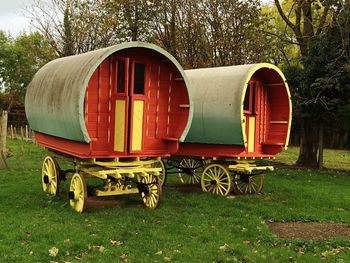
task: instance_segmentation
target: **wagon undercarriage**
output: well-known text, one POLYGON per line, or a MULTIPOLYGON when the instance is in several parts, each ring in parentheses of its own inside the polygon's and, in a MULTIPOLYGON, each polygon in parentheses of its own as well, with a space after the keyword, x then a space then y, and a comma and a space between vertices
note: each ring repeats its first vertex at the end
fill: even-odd
POLYGON ((226 196, 233 192, 240 194, 252 194, 259 193, 262 191, 265 179, 264 172, 274 170, 273 166, 267 165, 258 165, 255 160, 243 159, 214 159, 186 158, 181 159, 172 159, 167 161, 168 167, 167 172, 168 174, 177 173, 179 179, 182 184, 199 184, 200 182, 203 191, 226 196))
POLYGON ((71 207, 78 212, 83 212, 87 207, 88 199, 87 178, 97 178, 102 181, 102 185, 96 186, 89 191, 89 195, 102 197, 109 196, 114 196, 130 194, 140 194, 142 200, 146 207, 154 209, 159 206, 162 195, 162 186, 165 171, 164 166, 160 158, 149 158, 145 159, 135 158, 129 158, 121 160, 117 158, 112 160, 103 161, 94 159, 85 160, 73 158, 60 154, 45 157, 42 168, 42 184, 44 192, 54 195, 58 194, 60 185, 60 181, 71 178, 68 196, 71 207), (61 170, 56 159, 61 158, 74 163, 74 170, 69 170, 65 171, 61 170))

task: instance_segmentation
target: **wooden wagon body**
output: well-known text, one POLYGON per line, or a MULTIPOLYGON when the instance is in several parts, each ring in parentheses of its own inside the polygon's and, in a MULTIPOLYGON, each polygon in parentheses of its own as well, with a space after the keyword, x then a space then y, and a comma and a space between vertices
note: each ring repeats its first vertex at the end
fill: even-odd
POLYGON ((264 63, 258 64, 189 70, 185 71, 191 85, 194 104, 194 114, 192 124, 183 144, 181 144, 177 155, 186 155, 204 157, 234 157, 249 158, 272 157, 288 146, 290 128, 291 124, 291 100, 287 82, 281 71, 274 65, 264 63))
POLYGON ((154 208, 158 205, 161 193, 161 175, 164 168, 159 158, 168 156, 178 150, 179 142, 183 141, 189 129, 192 118, 192 103, 187 79, 182 68, 174 58, 164 50, 152 44, 137 42, 131 42, 72 56, 57 59, 48 63, 37 72, 28 87, 25 101, 26 113, 30 126, 34 130, 36 142, 54 153, 43 161, 42 182, 44 191, 57 195, 60 181, 65 175, 73 176, 70 194, 71 205, 79 212, 85 210, 86 198, 86 177, 100 178, 104 183, 100 189, 96 189, 95 194, 99 196, 141 193, 146 206, 154 208), (65 158, 74 163, 74 171, 61 172, 57 158, 65 158))
POLYGON ((154 157, 165 156, 177 150, 177 143, 185 138, 191 122, 191 105, 186 78, 181 67, 171 55, 154 45, 137 42, 122 44, 78 55, 57 59, 49 63, 39 70, 28 87, 26 97, 26 112, 30 126, 35 132, 35 137, 38 143, 48 148, 81 158, 107 158, 143 156, 154 157))

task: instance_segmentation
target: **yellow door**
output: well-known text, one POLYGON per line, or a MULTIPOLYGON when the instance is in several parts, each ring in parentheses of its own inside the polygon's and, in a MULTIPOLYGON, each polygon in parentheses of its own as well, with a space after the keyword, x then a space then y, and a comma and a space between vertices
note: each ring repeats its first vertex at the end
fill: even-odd
POLYGON ((115 75, 112 80, 115 84, 115 94, 116 98, 115 102, 114 137, 114 150, 117 152, 128 153, 133 152, 142 151, 143 147, 143 133, 144 115, 145 91, 146 65, 143 63, 132 61, 128 58, 117 58, 114 62, 113 67, 113 71, 115 75))
POLYGON ((125 110, 126 104, 124 99, 118 99, 116 100, 115 109, 115 122, 114 143, 114 151, 123 152, 125 151, 125 116, 126 112, 125 110))
POLYGON ((112 72, 114 73, 112 76, 112 81, 115 85, 113 88, 113 96, 115 99, 114 113, 115 111, 114 120, 114 151, 124 153, 126 152, 127 129, 128 103, 128 84, 126 80, 128 79, 128 74, 129 60, 126 58, 117 58, 112 61, 112 72))
POLYGON ((130 100, 131 106, 130 104, 131 114, 129 123, 130 127, 129 129, 130 135, 130 142, 129 146, 130 152, 141 151, 143 150, 143 136, 144 114, 144 107, 146 98, 145 94, 146 78, 146 64, 138 61, 132 61, 130 74, 131 79, 129 88, 130 100))
POLYGON ((131 150, 134 151, 141 151, 142 149, 143 128, 144 105, 144 100, 134 100, 133 103, 133 114, 132 118, 131 145, 131 150))
POLYGON ((253 116, 247 116, 248 122, 247 120, 248 130, 248 148, 248 152, 254 152, 255 150, 255 117, 253 116))

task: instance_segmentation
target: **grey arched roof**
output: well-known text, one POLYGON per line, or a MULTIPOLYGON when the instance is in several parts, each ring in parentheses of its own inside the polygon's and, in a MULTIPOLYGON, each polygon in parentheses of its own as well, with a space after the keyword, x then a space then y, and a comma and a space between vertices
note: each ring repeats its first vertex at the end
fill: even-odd
MULTIPOLYGON (((246 138, 243 112, 244 96, 249 82, 252 77, 258 70, 265 69, 274 73, 284 85, 280 88, 285 88, 289 98, 289 106, 291 115, 291 107, 290 94, 287 82, 283 74, 279 68, 274 65, 267 63, 261 63, 257 64, 253 64, 219 67, 195 69, 185 71, 191 86, 192 96, 194 106, 194 110, 192 124, 184 142, 199 143, 237 145, 246 145, 247 140, 246 138)), ((289 132, 285 143, 288 144, 289 136, 289 132)), ((290 121, 289 123, 289 131, 290 129, 290 121)))
POLYGON ((182 68, 175 58, 163 49, 153 44, 141 42, 128 42, 97 50, 77 55, 57 59, 50 62, 45 65, 36 73, 28 87, 25 100, 26 115, 31 128, 35 131, 71 140, 86 142, 90 142, 90 138, 86 128, 84 117, 84 101, 86 89, 89 81, 93 73, 102 62, 113 53, 130 48, 141 48, 150 49, 161 54, 176 66, 184 79, 188 92, 190 103, 190 109, 188 123, 179 141, 183 141, 189 129, 192 119, 192 104, 190 88, 186 77, 182 68))

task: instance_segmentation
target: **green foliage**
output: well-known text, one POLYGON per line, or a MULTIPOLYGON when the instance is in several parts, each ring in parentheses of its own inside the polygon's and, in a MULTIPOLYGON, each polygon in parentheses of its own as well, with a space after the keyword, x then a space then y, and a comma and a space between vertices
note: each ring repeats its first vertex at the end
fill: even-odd
MULTIPOLYGON (((293 31, 285 25, 285 21, 281 17, 275 5, 265 4, 262 8, 262 16, 265 16, 267 20, 263 28, 264 32, 269 40, 271 44, 270 48, 267 52, 268 60, 277 65, 284 68, 288 66, 289 67, 293 67, 300 66, 300 51, 299 47, 296 43, 293 31)), ((291 0, 282 2, 282 8, 289 13, 289 18, 295 18, 295 13, 290 11, 295 3, 291 0)))
POLYGON ((4 91, 8 96, 7 108, 11 108, 17 101, 23 102, 26 88, 33 76, 40 67, 55 57, 55 56, 47 42, 43 39, 39 33, 23 34, 14 39, 6 34, 0 30, 0 76, 1 74, 0 84, 4 89, 4 91))
POLYGON ((9 161, 11 171, 0 171, 0 183, 2 187, 0 194, 1 201, 0 218, 0 262, 120 262, 153 262, 157 261, 188 262, 314 262, 350 262, 350 243, 348 239, 337 239, 322 241, 280 239, 270 231, 266 223, 268 220, 279 221, 304 221, 341 222, 349 224, 350 198, 348 187, 349 176, 339 174, 319 173, 314 171, 281 169, 271 173, 266 178, 265 193, 261 195, 229 198, 207 194, 196 188, 188 188, 179 185, 175 176, 171 174, 168 184, 164 190, 164 196, 161 206, 155 210, 144 208, 138 195, 117 197, 116 200, 126 200, 126 203, 118 202, 115 206, 95 208, 83 214, 78 214, 69 207, 67 195, 68 181, 63 183, 63 192, 55 199, 42 193, 40 182, 41 163, 47 152, 35 145, 10 140, 8 144, 12 151, 13 156, 9 161))
MULTIPOLYGON (((349 61, 346 54, 350 51, 343 48, 344 44, 348 47, 350 44, 349 38, 344 39, 342 33, 342 27, 349 26, 346 24, 331 25, 323 37, 315 40, 311 43, 308 57, 305 60, 305 65, 306 81, 314 92, 318 92, 318 97, 321 103, 319 103, 320 112, 323 112, 321 121, 331 120, 330 125, 335 125, 346 130, 350 130, 350 75, 349 61)), ((340 16, 349 15, 344 13, 345 14, 338 14, 338 18, 340 16)), ((346 13, 350 13, 349 9, 346 13)))

